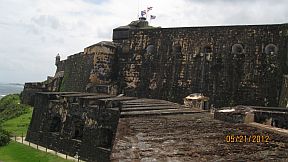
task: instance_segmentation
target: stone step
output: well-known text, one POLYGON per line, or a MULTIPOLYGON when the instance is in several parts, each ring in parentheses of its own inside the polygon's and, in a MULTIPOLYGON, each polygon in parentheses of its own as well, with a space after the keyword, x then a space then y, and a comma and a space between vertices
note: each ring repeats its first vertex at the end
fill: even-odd
POLYGON ((126 101, 138 99, 135 97, 128 97, 124 96, 126 97, 114 97, 102 99, 98 99, 101 101, 107 101, 105 102, 110 101, 126 101))
POLYGON ((163 100, 149 99, 134 99, 136 100, 126 101, 122 103, 125 104, 132 104, 147 103, 165 103, 176 104, 168 101, 163 100))
POLYGON ((98 95, 90 96, 86 96, 80 97, 78 98, 85 100, 95 100, 107 98, 116 97, 114 96, 104 94, 100 94, 98 95))
POLYGON ((124 106, 124 105, 129 107, 129 106, 133 107, 131 106, 144 105, 180 105, 178 104, 166 102, 146 102, 132 103, 127 103, 129 104, 125 103, 127 101, 122 102, 124 101, 121 102, 123 106, 124 106))
POLYGON ((172 109, 158 110, 142 111, 135 111, 125 112, 121 112, 120 118, 130 117, 146 116, 161 115, 169 115, 186 114, 190 114, 197 113, 208 112, 204 110, 187 109, 183 109, 185 108, 181 109, 172 109))
POLYGON ((98 105, 103 108, 105 107, 108 108, 119 107, 121 106, 123 101, 135 100, 137 98, 133 97, 129 97, 123 96, 125 97, 116 97, 101 99, 97 100, 99 101, 99 104, 98 105))
POLYGON ((154 110, 158 110, 173 109, 179 109, 182 107, 180 106, 174 106, 169 105, 165 106, 158 106, 142 107, 137 107, 125 108, 121 108, 121 112, 134 111, 145 111, 154 110))
MULTIPOLYGON (((127 104, 122 105, 122 108, 131 108, 136 107, 134 108, 139 107, 148 107, 163 106, 171 106, 171 104, 167 103, 159 103, 151 104, 147 103, 149 104, 145 103, 138 103, 140 104, 136 104, 130 105, 131 104, 127 105, 127 104)), ((177 106, 177 104, 172 105, 175 106, 177 106)))

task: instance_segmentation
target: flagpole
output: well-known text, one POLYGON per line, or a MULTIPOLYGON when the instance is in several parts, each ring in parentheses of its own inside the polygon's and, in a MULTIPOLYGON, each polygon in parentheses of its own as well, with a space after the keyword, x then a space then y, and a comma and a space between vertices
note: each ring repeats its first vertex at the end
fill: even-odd
POLYGON ((147 21, 148 10, 148 6, 146 9, 146 19, 147 21))
POLYGON ((149 24, 151 25, 151 17, 149 20, 149 24))
POLYGON ((139 1, 141 0, 138 0, 138 4, 137 15, 137 19, 139 19, 139 8, 140 2, 139 1))

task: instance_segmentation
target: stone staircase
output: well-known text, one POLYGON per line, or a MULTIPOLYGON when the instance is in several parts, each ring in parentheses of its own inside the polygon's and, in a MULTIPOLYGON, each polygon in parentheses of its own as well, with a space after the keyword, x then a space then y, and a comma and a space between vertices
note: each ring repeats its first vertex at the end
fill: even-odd
POLYGON ((185 108, 181 105, 167 101, 154 99, 137 99, 133 100, 125 101, 121 102, 120 111, 120 118, 127 117, 150 116, 153 115, 170 115, 183 114, 187 114, 203 112, 203 110, 197 109, 190 109, 185 108))

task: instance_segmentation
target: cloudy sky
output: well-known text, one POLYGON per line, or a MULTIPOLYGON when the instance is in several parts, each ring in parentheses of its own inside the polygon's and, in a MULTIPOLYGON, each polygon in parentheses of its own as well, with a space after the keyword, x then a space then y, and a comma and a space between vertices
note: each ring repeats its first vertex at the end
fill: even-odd
POLYGON ((56 54, 60 53, 62 59, 64 59, 69 55, 83 51, 84 48, 88 46, 104 40, 111 40, 112 34, 112 29, 122 25, 126 25, 137 18, 138 11, 144 9, 148 6, 153 6, 153 10, 149 13, 158 17, 150 23, 154 26, 170 27, 221 25, 248 24, 259 24, 282 23, 288 22, 288 0, 183 0, 79 0, 0 0, 0 82, 16 82, 20 83, 45 80, 48 75, 53 76, 55 69, 54 63, 56 54))

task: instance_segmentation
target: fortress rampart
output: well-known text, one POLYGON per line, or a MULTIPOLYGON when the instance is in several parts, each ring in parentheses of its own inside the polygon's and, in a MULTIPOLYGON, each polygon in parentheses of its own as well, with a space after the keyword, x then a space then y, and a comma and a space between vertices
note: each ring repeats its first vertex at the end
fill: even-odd
MULTIPOLYGON (((45 87, 45 92, 32 91, 34 84, 26 83, 23 93, 22 102, 27 103, 34 103, 33 116, 27 134, 27 140, 70 155, 79 155, 83 160, 92 161, 117 161, 125 159, 144 159, 151 156, 161 161, 167 160, 167 155, 171 155, 171 160, 189 161, 193 157, 186 150, 191 150, 189 145, 182 142, 178 135, 187 142, 195 141, 202 142, 198 138, 203 133, 221 141, 225 127, 233 129, 231 125, 211 119, 208 113, 201 110, 187 109, 178 104, 172 102, 182 103, 184 97, 192 93, 202 93, 209 98, 210 106, 215 108, 240 105, 258 106, 258 111, 252 121, 260 121, 273 118, 273 122, 287 121, 285 108, 278 109, 284 112, 275 113, 263 107, 287 106, 287 90, 288 42, 288 24, 197 27, 173 28, 153 28, 144 20, 137 20, 126 26, 122 26, 113 30, 113 42, 103 41, 88 47, 82 52, 70 56, 65 60, 61 60, 57 55, 55 63, 57 67, 55 75, 44 82, 34 87, 45 87), (177 153, 171 153, 171 141, 176 142, 175 149, 184 156, 179 157, 177 153), (148 146, 157 150, 162 149, 161 153, 149 152, 148 146), (201 129, 196 128, 197 123, 201 125, 201 129), (189 135, 190 130, 195 136, 189 135), (163 149, 160 141, 164 142, 163 149), (149 137, 151 132, 153 138, 149 137), (192 128, 198 131, 193 132, 192 128)), ((230 120, 244 121, 244 116, 240 116, 236 113, 230 120)), ((216 149, 218 144, 207 139, 206 144, 216 149)), ((206 160, 214 158, 198 150, 206 160)), ((223 139, 221 144, 230 149, 230 145, 224 144, 223 139)), ((277 145, 273 146, 274 152, 278 152, 277 145)), ((252 156, 245 158, 252 160, 258 159, 252 156)), ((226 118, 225 114, 219 114, 220 118, 226 118)), ((252 146, 251 150, 257 151, 257 147, 252 146)), ((224 156, 220 153, 214 155, 219 157, 224 156)), ((287 126, 275 123, 283 128, 287 126)), ((244 151, 241 156, 247 156, 244 151)), ((232 158, 227 155, 226 160, 232 158)))

